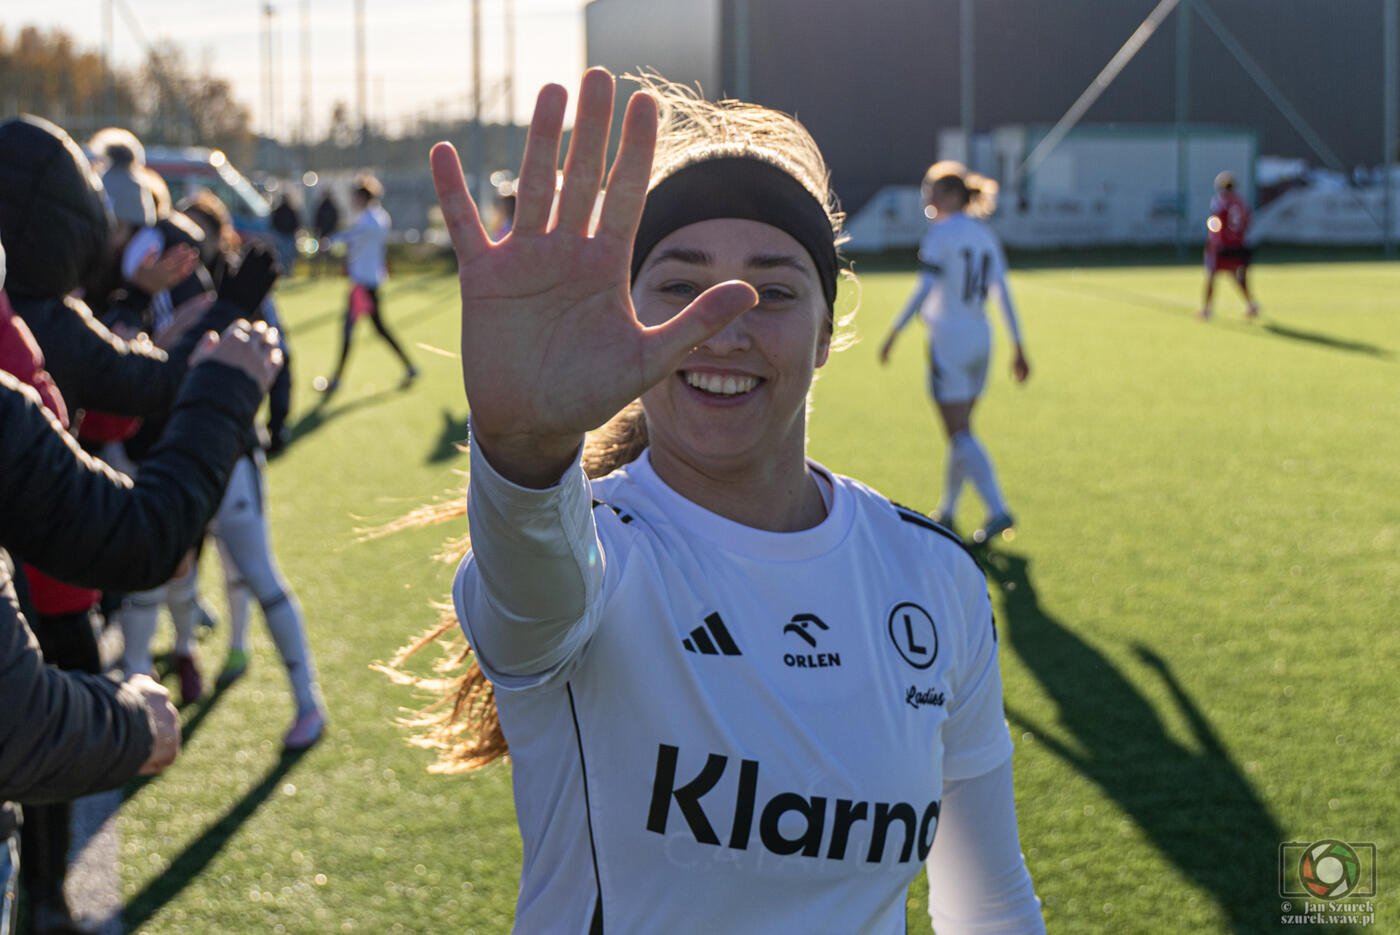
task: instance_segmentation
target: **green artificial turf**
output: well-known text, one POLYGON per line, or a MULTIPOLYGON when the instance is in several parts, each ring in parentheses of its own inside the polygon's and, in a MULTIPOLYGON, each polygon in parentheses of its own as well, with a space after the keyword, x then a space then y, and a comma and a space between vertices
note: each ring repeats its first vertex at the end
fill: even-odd
MULTIPOLYGON (((1215 322, 1195 321, 1201 278, 1196 267, 1020 269, 1012 276, 1034 373, 1025 387, 1011 383, 1003 329, 998 326, 992 380, 974 421, 997 466, 1019 529, 987 554, 1012 734, 1022 843, 1052 932, 1260 932, 1280 929, 1279 845, 1333 838, 1377 847, 1376 931, 1399 925, 1397 787, 1400 617, 1400 431, 1400 267, 1378 262, 1255 268, 1263 318, 1245 324, 1238 299, 1221 280, 1215 322)), ((332 363, 345 282, 297 280, 281 290, 281 309, 295 349, 295 441, 267 472, 275 551, 304 608, 331 715, 327 739, 300 759, 280 759, 280 738, 293 713, 283 674, 259 618, 253 622, 254 665, 242 683, 184 711, 190 735, 183 758, 161 778, 132 790, 119 819, 123 889, 131 928, 149 932, 503 932, 510 926, 520 857, 506 766, 459 778, 427 774, 428 753, 408 746, 393 719, 414 696, 368 668, 434 619, 430 603, 444 597, 452 570, 429 559, 451 528, 419 529, 364 543, 356 534, 459 487, 466 408, 455 358, 457 298, 453 277, 427 269, 398 276, 387 289, 384 310, 424 372, 413 389, 398 391, 398 365, 364 324, 341 392, 319 411, 309 381, 332 363)), ((812 456, 916 508, 933 509, 941 482, 944 443, 925 393, 921 329, 905 333, 888 368, 877 365, 878 340, 913 286, 911 273, 879 272, 862 277, 857 345, 834 356, 818 382, 810 432, 812 456)), ((200 647, 210 682, 223 658, 222 629, 200 647)), ((928 931, 922 882, 910 894, 910 932, 928 931)), ((965 494, 957 524, 968 533, 982 517, 975 494, 965 494)), ((207 596, 219 610, 219 578, 211 553, 203 563, 207 596)))

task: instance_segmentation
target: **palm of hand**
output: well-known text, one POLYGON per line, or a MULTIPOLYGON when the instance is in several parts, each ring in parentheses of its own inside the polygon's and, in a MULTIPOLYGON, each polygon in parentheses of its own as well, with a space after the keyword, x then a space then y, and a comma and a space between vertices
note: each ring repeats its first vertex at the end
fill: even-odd
POLYGON ((471 407, 474 430, 486 436, 577 436, 603 423, 644 389, 642 330, 635 317, 628 289, 629 244, 609 235, 589 237, 561 230, 544 233, 517 232, 460 268, 463 319, 461 348, 464 385, 471 407))
POLYGON ((657 128, 656 104, 642 93, 629 100, 618 150, 595 226, 594 210, 602 185, 613 98, 613 78, 603 69, 591 69, 583 78, 574 128, 555 207, 556 169, 566 95, 560 86, 546 86, 538 97, 521 166, 512 231, 496 244, 486 234, 454 149, 439 143, 431 153, 434 183, 458 260, 462 303, 462 365, 474 436, 501 474, 520 483, 549 484, 572 456, 586 431, 598 426, 677 367, 687 352, 758 301, 749 285, 735 282, 714 285, 668 322, 645 328, 637 321, 629 293, 631 247, 645 200, 657 128))

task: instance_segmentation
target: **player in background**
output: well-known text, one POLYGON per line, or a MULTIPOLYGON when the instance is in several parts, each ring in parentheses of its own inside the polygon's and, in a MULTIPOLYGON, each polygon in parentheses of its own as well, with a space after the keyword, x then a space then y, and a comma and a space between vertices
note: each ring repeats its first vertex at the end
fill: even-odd
POLYGON ((552 207, 566 93, 555 84, 541 90, 525 147, 512 232, 499 243, 488 237, 450 145, 432 150, 433 178, 461 267, 463 376, 473 419, 468 507, 473 549, 454 581, 454 606, 476 654, 465 679, 438 679, 442 768, 473 768, 510 751, 524 859, 515 926, 518 932, 905 932, 907 889, 928 859, 932 911, 940 934, 1044 932, 1030 877, 1019 851, 994 628, 981 570, 950 533, 805 457, 808 390, 834 343, 840 219, 816 143, 792 117, 742 102, 710 103, 653 77, 631 99, 596 221, 615 91, 611 75, 596 68, 585 74, 555 211, 552 207))
POLYGON ((1216 192, 1212 199, 1207 224, 1208 235, 1204 253, 1205 281, 1203 305, 1197 315, 1202 321, 1209 321, 1213 314, 1212 304, 1216 272, 1230 272, 1246 303, 1245 315, 1248 320, 1259 316, 1259 306, 1250 293, 1247 281, 1248 268, 1252 260, 1252 251, 1245 243, 1251 216, 1249 208, 1245 201, 1235 190, 1235 179, 1232 173, 1224 170, 1215 177, 1216 192))
POLYGON ((991 328, 984 308, 988 292, 995 292, 1013 345, 1012 373, 1017 382, 1024 382, 1030 373, 1016 311, 1006 280, 1007 266, 1003 249, 992 230, 980 220, 995 211, 996 182, 971 173, 962 164, 942 160, 929 168, 921 186, 930 224, 919 247, 919 283, 880 348, 880 362, 886 365, 899 332, 918 314, 924 320, 928 335, 928 388, 941 417, 949 443, 942 500, 931 518, 951 529, 965 480, 971 480, 989 513, 982 527, 972 533, 978 545, 1013 527, 1014 521, 1003 495, 992 460, 971 427, 972 412, 985 387, 991 348, 991 328))
POLYGON ((381 207, 382 185, 372 175, 362 175, 357 180, 351 202, 359 212, 351 226, 343 231, 332 235, 321 246, 323 250, 331 243, 344 243, 348 246, 346 263, 351 285, 343 325, 341 350, 331 378, 317 377, 313 387, 329 396, 336 391, 348 359, 355 325, 360 318, 368 316, 380 337, 386 342, 404 365, 406 371, 400 386, 407 388, 417 377, 419 372, 383 320, 380 289, 388 274, 386 259, 387 240, 392 224, 389 214, 381 207))

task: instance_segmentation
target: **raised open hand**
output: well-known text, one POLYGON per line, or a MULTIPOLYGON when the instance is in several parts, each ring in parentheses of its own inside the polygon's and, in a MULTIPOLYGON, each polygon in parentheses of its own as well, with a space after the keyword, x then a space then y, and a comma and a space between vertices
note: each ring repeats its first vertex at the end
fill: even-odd
POLYGON ((611 170, 595 228, 591 224, 603 179, 614 92, 613 77, 604 69, 590 69, 582 78, 574 128, 555 210, 557 162, 567 95, 560 85, 545 85, 537 99, 519 175, 513 228, 501 242, 491 242, 467 188, 456 152, 448 143, 438 143, 430 153, 434 182, 458 260, 462 305, 461 361, 474 436, 496 469, 516 483, 541 487, 556 480, 577 449, 584 432, 598 426, 676 368, 689 351, 758 301, 753 289, 742 282, 722 283, 708 290, 668 322, 648 329, 638 322, 630 297, 630 253, 646 195, 657 130, 656 102, 646 93, 633 94, 626 110, 619 149, 611 170))

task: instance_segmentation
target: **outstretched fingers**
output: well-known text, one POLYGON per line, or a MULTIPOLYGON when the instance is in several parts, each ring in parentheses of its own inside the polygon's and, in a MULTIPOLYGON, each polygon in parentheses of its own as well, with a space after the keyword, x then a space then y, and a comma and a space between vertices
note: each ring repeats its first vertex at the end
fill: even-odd
POLYGON ((619 148, 610 173, 597 234, 611 236, 631 243, 639 223, 648 188, 658 129, 658 111, 655 99, 649 93, 637 92, 630 99, 624 116, 619 148))
POLYGON ((526 142, 516 191, 517 197, 512 232, 537 233, 544 231, 549 219, 555 195, 558 155, 567 96, 565 89, 557 84, 548 84, 539 91, 526 142))
POLYGON ((465 263, 490 247, 490 240, 481 222, 478 210, 467 188, 458 154, 450 143, 438 142, 430 150, 430 163, 434 186, 459 263, 465 263))
POLYGON ((581 79, 575 122, 565 163, 557 225, 559 229, 586 235, 602 181, 613 106, 614 81, 610 73, 602 68, 590 68, 581 79))
POLYGON ((665 323, 644 330, 643 374, 648 386, 662 379, 677 366, 692 349, 723 329, 735 319, 758 303, 758 295, 751 285, 738 279, 713 285, 684 309, 665 323))

